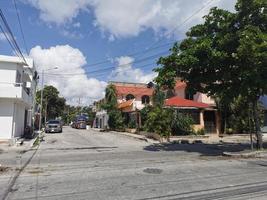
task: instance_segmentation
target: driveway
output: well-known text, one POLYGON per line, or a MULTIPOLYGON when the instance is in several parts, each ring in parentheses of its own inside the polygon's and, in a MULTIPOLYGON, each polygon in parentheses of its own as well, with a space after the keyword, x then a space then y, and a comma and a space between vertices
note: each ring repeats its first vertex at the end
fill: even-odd
MULTIPOLYGON (((266 158, 258 159, 228 159, 209 152, 218 151, 215 147, 204 147, 206 151, 198 151, 195 146, 177 144, 171 148, 155 146, 117 133, 99 132, 91 130, 80 130, 64 127, 63 133, 55 134, 47 134, 37 150, 31 150, 21 155, 25 159, 32 158, 28 164, 21 172, 10 189, 6 199, 86 199, 132 199, 139 200, 162 199, 191 199, 266 199, 267 191, 267 162, 266 158)), ((14 168, 12 162, 4 161, 14 168)), ((0 175, 0 180, 4 177, 0 175)))

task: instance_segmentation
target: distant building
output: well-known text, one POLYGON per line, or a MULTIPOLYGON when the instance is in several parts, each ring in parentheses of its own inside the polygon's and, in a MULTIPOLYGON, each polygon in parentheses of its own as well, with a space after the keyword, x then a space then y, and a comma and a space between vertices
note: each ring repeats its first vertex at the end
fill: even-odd
POLYGON ((26 58, 27 64, 26 66, 19 57, 7 56, 2 56, 1 54, 0 59, 0 140, 9 140, 19 138, 23 136, 25 127, 27 126, 32 126, 34 114, 34 101, 36 89, 37 81, 37 73, 32 59, 26 58))
MULTIPOLYGON (((206 95, 198 92, 194 94, 191 94, 188 89, 186 83, 179 80, 177 80, 175 86, 173 90, 165 90, 166 95, 170 97, 164 101, 164 107, 171 107, 175 109, 180 112, 188 114, 192 117, 195 123, 194 128, 195 130, 204 129, 206 133, 214 133, 219 134, 220 130, 220 118, 216 109, 216 105, 214 100, 206 95)), ((123 112, 126 119, 126 123, 131 121, 135 121, 137 126, 141 126, 142 122, 139 111, 143 109, 147 105, 153 105, 152 98, 154 90, 153 84, 151 85, 140 83, 116 82, 109 82, 109 84, 113 84, 116 89, 118 108, 123 112)), ((96 115, 96 123, 95 127, 102 128, 107 126, 108 116, 106 112, 100 109, 96 115)), ((96 108, 105 100, 100 100, 94 104, 96 108)))
POLYGON ((116 90, 118 103, 118 107, 124 112, 132 112, 134 111, 143 109, 146 105, 152 105, 152 99, 153 91, 154 91, 153 87, 150 88, 146 85, 148 84, 138 83, 117 82, 109 82, 115 86, 116 90))

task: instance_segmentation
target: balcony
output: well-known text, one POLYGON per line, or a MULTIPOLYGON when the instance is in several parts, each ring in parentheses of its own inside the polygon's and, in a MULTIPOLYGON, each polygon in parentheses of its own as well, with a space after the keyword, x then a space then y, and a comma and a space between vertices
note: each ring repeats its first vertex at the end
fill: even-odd
POLYGON ((32 96, 28 95, 30 94, 28 89, 23 86, 23 84, 18 83, 14 84, 10 83, 5 83, 7 84, 0 84, 0 98, 13 99, 17 99, 21 101, 29 106, 33 105, 32 104, 32 96))

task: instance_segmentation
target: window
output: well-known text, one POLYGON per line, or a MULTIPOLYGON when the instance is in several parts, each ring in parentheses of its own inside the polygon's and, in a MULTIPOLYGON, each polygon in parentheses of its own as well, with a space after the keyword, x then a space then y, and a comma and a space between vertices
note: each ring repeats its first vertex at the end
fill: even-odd
POLYGON ((149 96, 145 95, 144 94, 141 98, 142 102, 142 104, 149 104, 150 100, 149 96))
POLYGON ((16 73, 16 77, 15 86, 18 86, 16 87, 20 86, 21 80, 21 74, 18 70, 16 73))
POLYGON ((182 110, 184 109, 178 111, 186 115, 189 115, 193 120, 195 125, 196 124, 200 124, 200 111, 198 110, 182 110))
POLYGON ((135 98, 134 95, 130 94, 128 94, 127 96, 126 94, 126 99, 127 101, 135 98))

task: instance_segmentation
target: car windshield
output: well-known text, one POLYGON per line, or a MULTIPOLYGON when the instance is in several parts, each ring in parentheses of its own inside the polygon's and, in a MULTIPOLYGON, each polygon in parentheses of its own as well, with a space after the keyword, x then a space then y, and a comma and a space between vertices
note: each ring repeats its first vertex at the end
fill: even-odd
POLYGON ((50 120, 49 119, 48 124, 58 124, 61 123, 57 120, 50 120))

